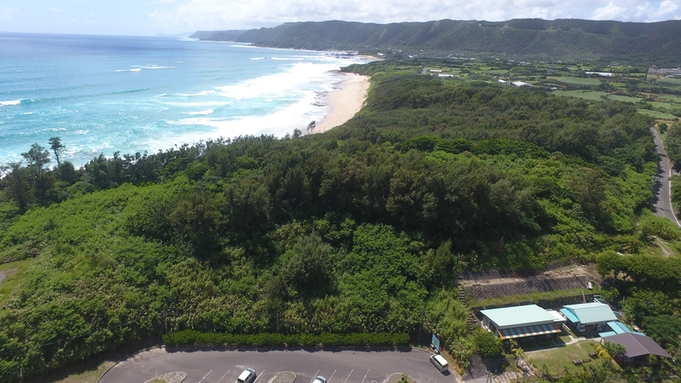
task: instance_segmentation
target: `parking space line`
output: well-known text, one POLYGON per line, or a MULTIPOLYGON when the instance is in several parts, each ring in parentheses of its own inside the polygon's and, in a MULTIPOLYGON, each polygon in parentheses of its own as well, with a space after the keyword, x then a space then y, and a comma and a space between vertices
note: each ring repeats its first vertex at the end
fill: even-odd
POLYGON ((231 371, 231 369, 227 371, 217 382, 217 383, 221 383, 219 382, 223 380, 221 379, 224 379, 227 374, 231 371))
POLYGON ((369 370, 368 370, 364 377, 365 378, 363 378, 361 383, 364 383, 365 380, 368 375, 368 373, 371 371, 369 370))
POLYGON ((317 370, 317 371, 313 376, 312 380, 309 382, 311 383, 313 382, 320 370, 317 370))
POLYGON ((334 371, 331 376, 328 380, 329 381, 326 381, 330 383, 337 370, 334 370, 334 371))
POLYGON ((344 382, 344 383, 348 383, 347 382, 350 376, 354 370, 351 370, 349 374, 346 378, 344 382))
POLYGON ((265 370, 264 370, 259 374, 257 375, 255 381, 254 379, 253 383, 256 383, 258 380, 262 375, 263 373, 264 375, 265 370))
POLYGON ((202 383, 205 378, 212 373, 213 370, 212 369, 197 383, 202 383))

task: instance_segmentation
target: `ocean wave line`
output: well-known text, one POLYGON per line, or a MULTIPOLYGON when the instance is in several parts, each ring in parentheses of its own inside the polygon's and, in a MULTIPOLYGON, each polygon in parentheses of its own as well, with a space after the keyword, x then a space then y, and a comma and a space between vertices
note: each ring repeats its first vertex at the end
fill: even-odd
POLYGON ((149 88, 138 88, 140 89, 136 89, 126 90, 113 92, 109 93, 112 95, 125 94, 132 93, 143 92, 149 90, 149 88))
POLYGON ((1 101, 0 102, 0 106, 14 106, 19 105, 21 104, 23 100, 19 99, 20 100, 1 101))
POLYGON ((195 97, 204 96, 215 93, 217 91, 213 90, 209 90, 211 91, 202 91, 195 93, 181 93, 177 94, 177 96, 182 97, 195 97))
POLYGON ((156 65, 144 66, 136 66, 136 65, 132 67, 134 67, 140 69, 149 69, 153 70, 162 69, 175 69, 175 66, 160 66, 156 65))
POLYGON ((191 115, 209 115, 214 113, 214 109, 209 109, 207 110, 195 112, 189 112, 186 114, 191 115))

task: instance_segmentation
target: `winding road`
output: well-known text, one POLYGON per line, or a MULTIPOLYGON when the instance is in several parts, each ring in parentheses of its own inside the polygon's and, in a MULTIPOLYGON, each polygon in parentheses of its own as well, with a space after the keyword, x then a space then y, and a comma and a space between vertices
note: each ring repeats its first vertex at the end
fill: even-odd
POLYGON ((651 131, 654 137, 654 141, 658 155, 660 156, 660 161, 658 169, 658 175, 654 187, 654 197, 651 206, 652 211, 655 215, 669 219, 681 228, 681 224, 675 214, 671 202, 671 186, 670 177, 672 173, 670 163, 665 150, 659 133, 655 127, 651 126, 651 131))

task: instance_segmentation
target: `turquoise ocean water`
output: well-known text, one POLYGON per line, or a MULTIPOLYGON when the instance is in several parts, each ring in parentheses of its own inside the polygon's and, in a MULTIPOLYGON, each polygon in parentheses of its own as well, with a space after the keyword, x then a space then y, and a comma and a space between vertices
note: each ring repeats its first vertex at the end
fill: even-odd
POLYGON ((297 128, 304 131, 311 121, 320 121, 329 111, 322 101, 324 93, 334 89, 342 78, 334 71, 355 61, 319 52, 260 48, 232 43, 169 38, 18 34, 0 33, 0 164, 19 160, 34 142, 48 148, 49 137, 59 136, 66 147, 65 158, 79 167, 101 153, 107 156, 147 151, 151 153, 185 143, 193 143, 211 138, 269 134, 281 137, 297 128))

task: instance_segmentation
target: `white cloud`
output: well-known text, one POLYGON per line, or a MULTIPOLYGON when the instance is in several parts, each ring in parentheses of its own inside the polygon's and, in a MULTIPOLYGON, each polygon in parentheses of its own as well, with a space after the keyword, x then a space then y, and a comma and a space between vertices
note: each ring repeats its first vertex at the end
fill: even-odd
POLYGON ((678 18, 677 10, 679 9, 681 0, 642 1, 638 0, 610 0, 607 5, 597 8, 589 15, 583 17, 599 20, 614 20, 625 21, 650 22, 668 20, 678 18))
POLYGON ((172 13, 159 11, 159 9, 155 9, 152 13, 149 14, 149 18, 159 22, 167 22, 173 20, 174 16, 172 13))
POLYGON ((629 11, 626 7, 622 7, 617 5, 611 0, 606 6, 599 8, 595 9, 591 17, 596 20, 613 20, 622 19, 622 15, 629 11))
POLYGON ((8 21, 12 19, 12 15, 16 13, 18 11, 17 10, 13 8, 5 7, 0 6, 0 20, 6 20, 8 21))
POLYGON ((569 1, 549 0, 418 0, 250 0, 119 0, 115 2, 105 2, 85 0, 55 0, 48 2, 50 6, 39 10, 29 5, 36 1, 26 0, 0 0, 0 29, 15 30, 38 30, 108 33, 172 33, 203 29, 244 29, 275 26, 285 22, 338 20, 380 23, 411 21, 427 21, 444 19, 501 21, 517 18, 540 18, 544 19, 573 18, 648 22, 675 19, 681 19, 681 0, 573 0, 569 1), (89 16, 89 12, 96 12, 97 17, 89 16), (37 22, 41 17, 45 17, 44 22, 37 22))
MULTIPOLYGON (((233 29, 275 25, 291 21, 310 21, 339 20, 384 23, 407 21, 424 21, 444 19, 501 21, 516 18, 540 18, 545 19, 568 18, 633 21, 656 21, 677 18, 681 0, 657 0, 653 1, 629 0, 576 0, 569 2, 554 0, 513 0, 509 1, 489 0, 480 0, 472 2, 468 0, 452 0, 446 3, 439 0, 389 0, 385 1, 351 0, 322 1, 316 0, 255 0, 251 1, 235 0, 185 0, 171 11, 173 15, 173 22, 176 26, 209 29, 233 29)), ((171 20, 165 13, 154 13, 153 19, 171 20)))

